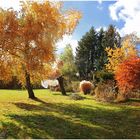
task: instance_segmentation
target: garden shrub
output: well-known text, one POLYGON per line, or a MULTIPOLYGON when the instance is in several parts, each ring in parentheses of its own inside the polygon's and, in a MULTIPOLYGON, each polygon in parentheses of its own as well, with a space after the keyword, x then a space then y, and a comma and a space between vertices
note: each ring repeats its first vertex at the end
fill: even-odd
POLYGON ((140 99, 140 90, 136 90, 134 91, 130 91, 125 93, 125 94, 120 91, 120 92, 117 97, 116 102, 123 102, 129 100, 131 98, 135 98, 140 99))
POLYGON ((65 87, 66 92, 73 92, 73 88, 71 82, 69 85, 68 83, 65 87))
POLYGON ((90 81, 88 81, 84 80, 80 82, 80 91, 84 93, 86 96, 86 94, 90 94, 90 93, 92 90, 94 86, 93 85, 90 81))
POLYGON ((104 71, 98 71, 96 72, 95 73, 95 80, 98 82, 103 82, 109 80, 113 80, 114 78, 114 74, 110 72, 104 71))
POLYGON ((80 92, 79 87, 80 81, 72 81, 72 84, 73 92, 80 92))
POLYGON ((117 84, 121 93, 122 94, 124 94, 122 95, 127 97, 125 98, 129 98, 133 92, 134 91, 140 90, 140 57, 131 57, 129 58, 124 61, 118 66, 116 71, 115 73, 115 77, 117 81, 117 84))
POLYGON ((71 81, 64 79, 64 83, 65 91, 68 92, 73 92, 72 83, 71 81))
POLYGON ((116 99, 118 94, 117 89, 115 82, 116 81, 110 80, 103 82, 98 84, 94 91, 95 93, 94 97, 96 100, 110 102, 114 102, 116 99))
POLYGON ((128 96, 125 95, 120 92, 119 92, 115 101, 116 102, 124 102, 128 100, 128 96))
POLYGON ((139 100, 140 96, 140 90, 134 90, 136 91, 132 91, 131 94, 128 94, 128 98, 138 98, 139 100))

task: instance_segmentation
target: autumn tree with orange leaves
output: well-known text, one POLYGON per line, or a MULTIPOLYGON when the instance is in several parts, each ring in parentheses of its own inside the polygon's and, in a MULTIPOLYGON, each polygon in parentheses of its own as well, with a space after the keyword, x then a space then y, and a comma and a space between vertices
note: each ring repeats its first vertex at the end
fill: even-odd
POLYGON ((16 76, 21 84, 25 86, 28 91, 29 97, 33 99, 36 98, 33 91, 32 84, 39 81, 40 82, 44 77, 48 76, 49 68, 46 66, 55 60, 55 43, 60 39, 61 39, 64 34, 71 34, 76 26, 81 16, 79 12, 75 10, 66 11, 62 10, 62 3, 56 2, 45 1, 41 3, 32 1, 32 2, 27 1, 22 3, 22 9, 18 12, 11 9, 4 10, 0 8, 0 67, 0 80, 9 80, 12 75, 16 76))
POLYGON ((115 73, 115 78, 117 81, 118 86, 122 94, 123 93, 125 95, 127 95, 129 91, 137 90, 140 89, 140 57, 131 57, 125 60, 119 65, 118 65, 117 69, 115 73))

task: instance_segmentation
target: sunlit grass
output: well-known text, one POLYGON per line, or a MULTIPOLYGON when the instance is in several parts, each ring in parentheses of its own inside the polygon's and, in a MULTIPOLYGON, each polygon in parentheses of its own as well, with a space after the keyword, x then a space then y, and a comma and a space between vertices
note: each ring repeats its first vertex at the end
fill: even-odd
POLYGON ((35 90, 35 94, 39 99, 38 101, 34 101, 30 99, 28 99, 27 92, 22 90, 0 90, 0 138, 86 138, 84 139, 93 138, 140 138, 140 111, 139 100, 133 105, 130 103, 121 104, 117 104, 101 103, 93 100, 92 96, 84 96, 87 97, 83 100, 75 101, 70 99, 69 96, 63 96, 58 92, 52 92, 48 90, 35 90))

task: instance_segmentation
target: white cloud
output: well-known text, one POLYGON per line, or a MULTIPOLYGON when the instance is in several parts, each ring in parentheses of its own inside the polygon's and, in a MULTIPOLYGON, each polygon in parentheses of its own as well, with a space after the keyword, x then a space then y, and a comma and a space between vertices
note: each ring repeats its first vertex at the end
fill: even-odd
POLYGON ((75 56, 76 48, 78 45, 78 41, 77 40, 72 38, 72 35, 64 35, 62 40, 58 41, 56 44, 56 46, 58 50, 59 52, 59 50, 63 50, 65 48, 67 44, 70 44, 73 50, 73 53, 75 56))
POLYGON ((4 9, 13 8, 15 10, 19 10, 20 8, 20 0, 0 0, 0 7, 4 9))
POLYGON ((98 32, 98 30, 99 32, 102 27, 104 31, 106 31, 107 29, 107 27, 105 26, 101 27, 100 25, 98 28, 96 28, 97 33, 98 32))
POLYGON ((121 35, 124 36, 125 34, 129 34, 135 32, 136 32, 139 37, 140 35, 140 0, 118 0, 118 1, 109 7, 110 13, 111 18, 116 21, 122 20, 123 22, 124 20, 124 26, 120 29, 119 30, 121 35))
POLYGON ((103 0, 96 0, 100 3, 98 4, 101 4, 103 0))

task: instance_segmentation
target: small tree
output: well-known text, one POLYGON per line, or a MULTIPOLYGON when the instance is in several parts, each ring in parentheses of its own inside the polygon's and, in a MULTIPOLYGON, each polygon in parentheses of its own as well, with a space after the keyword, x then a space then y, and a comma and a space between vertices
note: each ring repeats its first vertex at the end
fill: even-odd
POLYGON ((76 75, 77 69, 75 63, 75 59, 73 54, 71 45, 68 44, 64 49, 64 51, 60 56, 60 60, 64 61, 63 62, 63 65, 61 69, 62 75, 64 75, 70 82, 72 78, 73 80, 76 75))
POLYGON ((140 89, 140 57, 131 57, 125 60, 120 64, 118 66, 115 73, 115 78, 117 81, 118 86, 122 94, 123 93, 125 95, 127 95, 128 92, 134 90, 140 89))
POLYGON ((106 69, 109 71, 114 73, 116 70, 118 66, 121 62, 129 57, 133 56, 137 56, 138 53, 137 52, 135 45, 128 39, 127 39, 122 43, 122 47, 119 47, 121 48, 116 47, 113 49, 109 47, 107 48, 106 49, 107 54, 108 58, 108 63, 106 65, 106 69))

